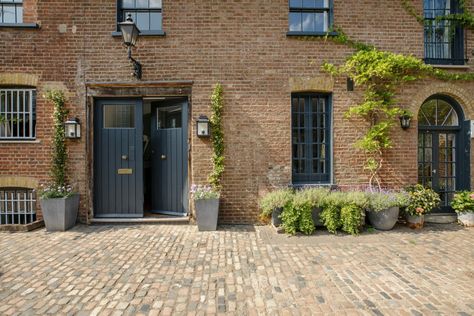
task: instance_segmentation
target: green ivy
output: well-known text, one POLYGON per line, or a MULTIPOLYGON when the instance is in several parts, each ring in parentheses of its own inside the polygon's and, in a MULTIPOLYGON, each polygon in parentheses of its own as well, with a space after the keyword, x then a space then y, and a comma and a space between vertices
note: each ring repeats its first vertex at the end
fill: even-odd
POLYGON ((218 83, 215 87, 211 97, 211 113, 210 124, 212 132, 211 137, 213 148, 213 154, 212 159, 213 165, 213 169, 208 179, 212 187, 216 190, 221 190, 221 180, 224 169, 224 135, 222 127, 223 96, 223 89, 222 85, 218 83))
POLYGON ((65 129, 64 125, 68 112, 65 108, 65 97, 63 92, 59 90, 51 90, 46 92, 46 99, 52 102, 54 107, 53 117, 54 121, 53 130, 54 130, 53 139, 53 145, 51 173, 54 187, 65 187, 66 179, 66 174, 67 152, 65 142, 65 129))

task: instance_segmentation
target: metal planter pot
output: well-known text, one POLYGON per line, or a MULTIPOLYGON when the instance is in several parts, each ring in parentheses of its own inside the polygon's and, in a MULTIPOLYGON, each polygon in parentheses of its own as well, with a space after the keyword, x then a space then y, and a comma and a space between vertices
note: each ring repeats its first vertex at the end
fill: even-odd
POLYGON ((195 205, 196 216, 198 228, 199 231, 213 231, 217 230, 217 226, 219 206, 219 199, 203 199, 194 201, 195 205))
POLYGON ((424 224, 424 215, 407 215, 406 218, 407 223, 408 227, 412 228, 413 229, 419 229, 423 228, 424 224))
POLYGON ((315 226, 323 226, 325 225, 321 222, 320 215, 322 211, 322 209, 318 207, 316 207, 312 209, 312 219, 315 226))
POLYGON ((79 206, 79 194, 75 194, 67 198, 45 199, 40 200, 44 220, 47 231, 53 232, 56 231, 65 231, 71 228, 75 225, 77 217, 79 206))
POLYGON ((382 211, 375 212, 377 211, 372 211, 368 210, 367 215, 368 213, 368 218, 370 223, 374 228, 378 230, 387 231, 393 229, 393 228, 397 222, 400 210, 399 211, 399 207, 392 207, 382 211))
POLYGON ((272 216, 271 220, 272 224, 274 227, 278 227, 282 225, 282 220, 280 217, 283 211, 283 208, 275 208, 272 212, 272 216))
POLYGON ((461 224, 467 227, 474 227, 474 212, 466 212, 464 213, 458 213, 458 219, 461 224))

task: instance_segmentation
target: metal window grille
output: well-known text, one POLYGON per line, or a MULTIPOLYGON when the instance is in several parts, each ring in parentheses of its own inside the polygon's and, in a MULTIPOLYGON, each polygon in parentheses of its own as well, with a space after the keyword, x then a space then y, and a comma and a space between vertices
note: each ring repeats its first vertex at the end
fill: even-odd
POLYGON ((35 139, 36 119, 35 107, 36 99, 36 92, 32 89, 6 89, 0 88, 0 140, 30 140, 35 139))
POLYGON ((11 24, 16 24, 23 23, 23 0, 0 0, 0 23, 11 24))
POLYGON ((22 188, 0 188, 0 225, 17 224, 28 224, 34 222, 36 219, 36 195, 34 190, 22 188))

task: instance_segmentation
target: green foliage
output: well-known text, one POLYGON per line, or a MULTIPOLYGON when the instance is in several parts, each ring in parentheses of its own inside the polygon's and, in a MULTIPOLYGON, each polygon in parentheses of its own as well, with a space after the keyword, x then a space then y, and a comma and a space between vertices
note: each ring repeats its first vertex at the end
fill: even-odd
POLYGON ((312 217, 312 210, 313 208, 311 200, 308 197, 305 190, 297 191, 290 203, 286 204, 284 208, 281 216, 282 222, 282 226, 286 233, 293 235, 298 231, 308 235, 313 233, 315 229, 314 223, 312 217))
POLYGON ((383 211, 393 207, 402 207, 400 208, 406 207, 409 203, 409 195, 405 192, 401 192, 379 191, 374 192, 366 193, 369 201, 369 207, 370 211, 377 212, 383 211))
POLYGON ((345 202, 344 194, 340 192, 331 192, 331 194, 327 197, 325 201, 325 205, 320 215, 321 220, 324 225, 330 233, 336 234, 338 229, 342 228, 341 213, 341 209, 345 202))
POLYGON ((212 157, 213 165, 213 170, 209 176, 209 182, 214 189, 219 191, 221 188, 221 180, 224 169, 224 135, 222 125, 222 113, 224 104, 223 101, 223 89, 222 85, 218 83, 215 87, 211 97, 211 113, 210 124, 212 132, 211 137, 214 152, 212 157))
POLYGON ((464 191, 456 193, 451 203, 452 208, 454 209, 456 213, 474 213, 474 192, 464 191))
POLYGON ((300 194, 301 198, 307 200, 310 204, 312 208, 322 208, 325 204, 326 199, 330 192, 329 188, 324 188, 318 187, 320 188, 307 188, 300 191, 299 192, 299 196, 300 194))
POLYGON ((430 212, 439 205, 440 201, 440 197, 436 192, 429 188, 426 188, 419 184, 409 187, 406 190, 409 196, 409 202, 406 208, 405 207, 405 212, 410 215, 422 215, 430 212))
POLYGON ((358 235, 360 230, 364 209, 354 204, 350 203, 343 206, 341 210, 341 216, 340 214, 341 222, 341 228, 343 231, 352 235, 358 235))
POLYGON ((193 184, 191 187, 190 193, 191 193, 193 199, 196 200, 216 199, 220 198, 220 192, 215 190, 215 189, 208 185, 197 185, 193 184))
POLYGON ((275 209, 280 208, 284 208, 288 206, 291 202, 293 198, 294 192, 290 189, 281 189, 273 191, 267 194, 261 199, 259 204, 261 212, 261 217, 266 218, 270 217, 275 209))

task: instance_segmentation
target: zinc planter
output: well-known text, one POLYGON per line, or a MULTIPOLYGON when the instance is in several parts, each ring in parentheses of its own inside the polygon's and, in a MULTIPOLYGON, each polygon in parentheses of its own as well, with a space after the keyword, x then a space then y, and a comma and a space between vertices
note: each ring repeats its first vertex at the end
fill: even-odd
POLYGON ((79 194, 74 194, 66 198, 43 199, 42 198, 40 202, 44 220, 47 231, 53 232, 56 231, 65 231, 71 228, 75 225, 77 217, 79 206, 79 194))
POLYGON ((318 207, 316 207, 312 209, 312 219, 315 226, 324 226, 322 222, 321 223, 320 215, 322 211, 322 209, 318 207))
POLYGON ((393 228, 397 222, 399 214, 399 207, 392 207, 385 210, 376 212, 376 211, 367 211, 369 222, 374 228, 378 230, 387 231, 393 229, 393 228))
POLYGON ((407 215, 406 218, 407 223, 408 227, 412 228, 413 229, 419 229, 423 228, 424 222, 424 215, 407 215))
POLYGON ((474 212, 464 212, 462 213, 458 213, 458 219, 461 224, 467 227, 474 227, 474 212))
POLYGON ((199 200, 195 200, 195 207, 197 223, 199 231, 217 231, 217 225, 219 206, 219 199, 201 199, 199 200))
POLYGON ((281 226, 282 222, 281 218, 280 217, 283 211, 283 208, 275 208, 272 213, 272 217, 271 220, 272 224, 274 227, 278 227, 281 226))

